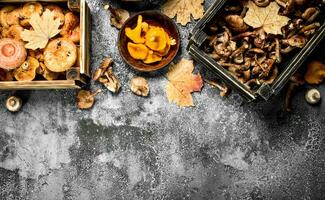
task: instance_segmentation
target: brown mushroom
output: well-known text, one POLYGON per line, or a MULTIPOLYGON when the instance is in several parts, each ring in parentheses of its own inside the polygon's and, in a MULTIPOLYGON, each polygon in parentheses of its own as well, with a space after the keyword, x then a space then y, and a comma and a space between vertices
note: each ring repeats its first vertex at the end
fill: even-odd
POLYGON ((260 7, 265 7, 269 5, 270 4, 270 0, 253 0, 256 5, 260 7))
POLYGON ((230 28, 231 29, 237 32, 244 32, 248 29, 248 25, 246 24, 241 16, 237 15, 227 15, 225 19, 228 24, 230 28))
POLYGON ((320 84, 324 81, 325 77, 325 64, 322 63, 318 61, 313 61, 307 65, 307 71, 304 77, 307 83, 312 84, 320 84))
POLYGON ((105 58, 98 69, 97 69, 93 75, 93 80, 95 81, 99 80, 100 77, 102 77, 109 67, 113 64, 113 60, 110 58, 105 58))
POLYGON ((60 74, 61 73, 53 72, 48 69, 47 68, 44 63, 40 62, 42 63, 38 63, 40 64, 40 67, 38 67, 36 73, 42 75, 46 80, 50 81, 58 79, 58 78, 60 74))
POLYGON ((60 19, 60 24, 63 25, 65 21, 65 15, 64 15, 62 10, 59 6, 55 5, 51 4, 53 5, 49 5, 45 6, 44 10, 48 10, 47 9, 53 12, 54 12, 54 18, 56 19, 60 19))
POLYGON ((36 75, 36 71, 39 66, 39 64, 38 60, 32 57, 28 57, 26 61, 18 68, 14 70, 13 74, 16 80, 19 81, 31 81, 35 79, 36 75))
POLYGON ((73 30, 80 25, 79 18, 71 12, 69 12, 65 14, 65 19, 64 24, 60 33, 63 37, 64 36, 70 35, 73 30))
POLYGON ((23 42, 19 41, 9 38, 2 38, 4 39, 0 39, 0 68, 6 69, 7 70, 14 69, 20 66, 25 60, 27 56, 27 53, 23 42))
POLYGON ((126 20, 130 17, 130 15, 128 11, 123 9, 115 8, 110 5, 108 5, 107 4, 106 9, 109 10, 111 14, 110 19, 111 25, 117 28, 117 29, 121 29, 126 20))
POLYGON ((131 79, 130 84, 130 88, 133 93, 139 96, 147 97, 149 95, 149 91, 150 91, 148 82, 145 78, 141 77, 135 77, 131 79))
POLYGON ((22 8, 17 8, 15 9, 9 13, 7 15, 6 20, 7 18, 7 23, 9 26, 12 25, 19 25, 20 22, 19 21, 22 17, 22 8))
POLYGON ((77 55, 77 48, 75 44, 71 41, 68 39, 64 38, 60 38, 58 39, 52 40, 47 46, 44 51, 44 63, 49 70, 55 72, 63 72, 71 68, 76 62, 78 56, 77 55))
POLYGON ((24 4, 22 10, 22 15, 25 19, 29 19, 33 13, 37 13, 37 14, 41 15, 43 11, 43 7, 41 3, 35 2, 31 2, 24 4))
POLYGON ((95 96, 102 92, 102 90, 98 89, 93 93, 89 91, 84 90, 80 90, 77 95, 76 101, 77 105, 78 108, 84 110, 92 108, 94 104, 95 100, 95 96))
POLYGON ((1 26, 5 27, 3 28, 8 28, 9 26, 7 19, 8 14, 14 10, 16 8, 12 6, 6 6, 4 7, 0 10, 0 22, 1 26))
POLYGON ((21 33, 23 32, 24 28, 19 25, 14 25, 10 26, 5 32, 4 30, 2 35, 5 37, 10 38, 12 38, 18 40, 22 40, 21 37, 21 33))

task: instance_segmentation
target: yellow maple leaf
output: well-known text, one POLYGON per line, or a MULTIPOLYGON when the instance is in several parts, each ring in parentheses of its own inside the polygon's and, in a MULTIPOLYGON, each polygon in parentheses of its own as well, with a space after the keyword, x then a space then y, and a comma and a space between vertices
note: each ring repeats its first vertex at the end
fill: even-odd
POLYGON ((248 11, 244 19, 245 23, 254 28, 263 28, 266 33, 271 34, 277 35, 278 34, 282 34, 281 28, 286 25, 287 25, 290 19, 288 17, 279 15, 278 13, 280 9, 280 6, 275 2, 271 2, 269 6, 265 7, 258 7, 254 2, 250 1, 249 0, 247 7, 248 7, 248 11))
POLYGON ((168 0, 162 7, 161 9, 163 13, 167 15, 168 17, 173 18, 177 15, 177 23, 179 23, 184 26, 188 23, 191 22, 191 14, 195 20, 199 19, 203 16, 204 12, 204 5, 203 7, 204 0, 168 0))
POLYGON ((26 29, 21 33, 21 37, 24 41, 29 42, 24 46, 28 49, 36 50, 37 48, 41 49, 45 48, 49 40, 50 39, 57 35, 60 31, 59 27, 60 25, 60 20, 59 18, 55 19, 54 16, 54 12, 51 11, 47 9, 43 14, 41 17, 38 13, 33 13, 30 18, 29 22, 34 30, 26 30, 26 29))
POLYGON ((182 107, 187 107, 194 106, 193 99, 191 93, 194 92, 200 92, 203 86, 203 81, 200 75, 195 75, 192 73, 194 69, 194 65, 192 60, 183 59, 177 64, 172 64, 167 74, 167 78, 169 81, 166 87, 166 91, 167 97, 170 103, 174 103, 182 107))

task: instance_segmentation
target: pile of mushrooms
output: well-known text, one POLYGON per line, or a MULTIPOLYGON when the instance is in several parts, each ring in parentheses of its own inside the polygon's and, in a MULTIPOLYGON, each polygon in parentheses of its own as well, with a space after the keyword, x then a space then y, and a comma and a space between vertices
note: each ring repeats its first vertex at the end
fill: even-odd
POLYGON ((67 12, 57 4, 45 4, 38 2, 29 2, 21 5, 17 4, 0 7, 0 81, 23 81, 44 80, 51 81, 61 79, 65 79, 67 74, 71 71, 79 71, 80 51, 78 47, 80 42, 80 20, 78 16, 71 12, 67 12), (34 50, 28 49, 21 37, 21 33, 25 30, 33 30, 30 22, 32 14, 35 13, 42 15, 45 10, 50 10, 54 15, 54 19, 60 19, 60 33, 57 37, 51 38, 46 48, 34 50))
MULTIPOLYGON (((267 34, 262 28, 254 29, 245 24, 244 18, 247 12, 247 1, 243 0, 239 1, 230 0, 227 3, 222 14, 210 25, 207 31, 209 36, 208 41, 204 47, 204 51, 232 74, 236 78, 250 89, 255 91, 261 84, 272 84, 282 69, 283 61, 283 57, 287 57, 292 55, 295 49, 302 49, 308 41, 320 26, 320 23, 316 20, 320 13, 320 7, 321 1, 317 0, 274 0, 281 8, 279 15, 284 15, 290 18, 288 25, 282 28, 282 35, 277 35, 267 34)), ((258 7, 264 7, 270 4, 271 0, 252 0, 258 7)))

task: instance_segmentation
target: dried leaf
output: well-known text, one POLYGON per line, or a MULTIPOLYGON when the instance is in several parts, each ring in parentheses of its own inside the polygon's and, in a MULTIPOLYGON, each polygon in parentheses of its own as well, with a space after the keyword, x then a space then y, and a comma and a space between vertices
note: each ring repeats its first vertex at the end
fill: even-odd
POLYGON ((191 92, 200 92, 203 86, 203 81, 200 75, 196 75, 192 74, 194 69, 194 65, 192 60, 183 59, 177 64, 172 65, 167 75, 169 82, 166 87, 167 97, 170 103, 175 103, 179 106, 184 107, 194 106, 192 97, 191 92))
POLYGON ((269 6, 265 7, 259 7, 254 3, 251 1, 249 1, 247 6, 249 10, 248 11, 244 19, 245 23, 254 28, 263 28, 266 33, 271 34, 277 35, 278 34, 282 34, 281 28, 286 25, 287 25, 290 19, 288 17, 279 15, 278 13, 280 9, 280 6, 275 2, 271 2, 269 6))
POLYGON ((37 12, 32 14, 30 19, 29 22, 33 28, 33 30, 26 30, 26 29, 22 32, 21 36, 24 41, 28 42, 25 47, 28 49, 36 50, 37 48, 41 49, 45 48, 49 40, 50 39, 57 35, 60 31, 59 27, 60 25, 60 18, 54 19, 54 15, 55 13, 49 10, 46 10, 41 17, 37 12))
POLYGON ((204 5, 203 7, 204 0, 168 0, 162 7, 161 9, 163 13, 167 15, 168 17, 173 18, 177 15, 177 23, 179 23, 184 26, 188 23, 191 22, 191 14, 195 20, 199 19, 203 16, 204 12, 204 5))

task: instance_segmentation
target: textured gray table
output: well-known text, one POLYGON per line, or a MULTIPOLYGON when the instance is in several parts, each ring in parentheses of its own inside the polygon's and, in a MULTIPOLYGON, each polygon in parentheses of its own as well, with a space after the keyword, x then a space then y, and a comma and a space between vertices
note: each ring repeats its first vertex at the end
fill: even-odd
MULTIPOLYGON (((115 60, 115 70, 122 81, 123 89, 119 95, 111 95, 108 91, 99 96, 94 109, 87 111, 79 111, 75 106, 74 91, 40 91, 20 92, 26 103, 19 114, 10 114, 2 105, 0 109, 0 199, 74 199, 78 200, 91 199, 217 199, 325 199, 325 160, 324 151, 325 117, 324 104, 314 107, 307 105, 303 99, 303 90, 294 97, 293 113, 287 114, 282 111, 283 96, 280 96, 270 103, 247 105, 237 94, 233 94, 227 99, 222 99, 215 90, 206 85, 201 94, 194 94, 196 108, 182 109, 168 103, 164 90, 166 80, 161 76, 149 78, 151 89, 150 98, 141 98, 132 94, 128 88, 128 82, 136 73, 124 65, 118 54, 116 45, 117 31, 108 25, 108 13, 101 8, 108 1, 88 0, 93 15, 92 48, 92 68, 96 68, 105 56, 112 56, 115 60)), ((194 24, 181 28, 183 47, 180 57, 188 56, 185 50, 188 33, 194 24)), ((10 92, 0 92, 0 102, 3 102, 10 92)), ((92 89, 101 88, 99 84, 93 84, 92 89)), ((199 65, 197 70, 205 71, 199 65)), ((320 90, 325 94, 324 85, 320 90)), ((322 54, 315 57, 324 57, 325 53, 322 54)), ((207 8, 212 1, 207 1, 207 8)))

